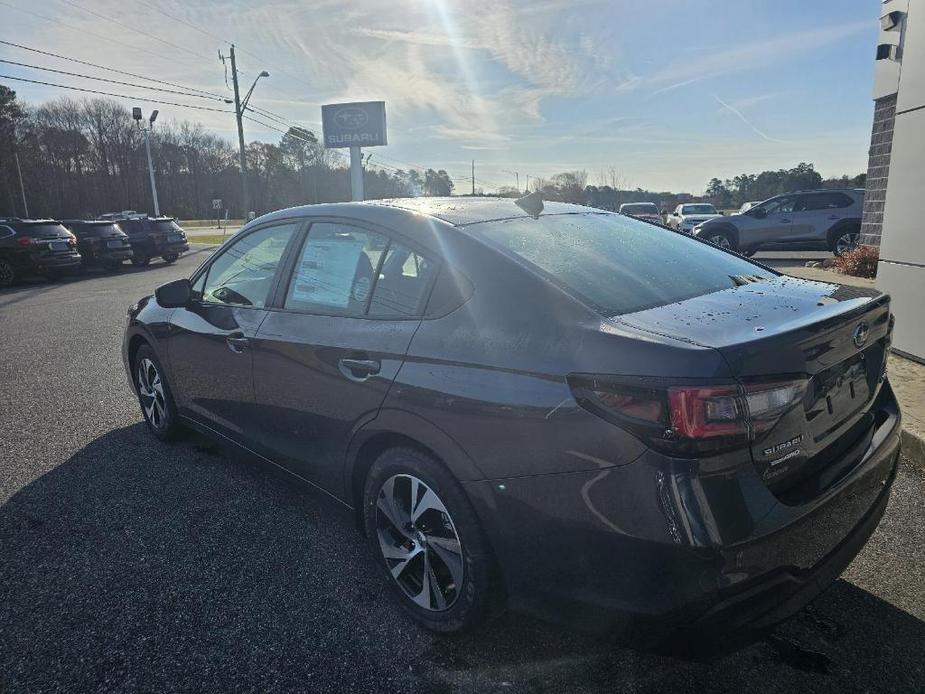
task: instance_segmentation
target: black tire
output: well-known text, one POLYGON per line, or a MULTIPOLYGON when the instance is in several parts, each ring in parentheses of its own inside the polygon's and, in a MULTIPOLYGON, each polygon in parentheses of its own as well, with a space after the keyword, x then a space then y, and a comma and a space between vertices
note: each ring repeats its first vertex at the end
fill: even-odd
POLYGON ((147 256, 141 255, 136 255, 131 259, 132 265, 139 267, 145 267, 150 264, 151 258, 147 256))
POLYGON ((139 348, 134 358, 132 368, 132 378, 144 419, 150 431, 159 439, 166 442, 178 440, 186 431, 179 420, 175 403, 163 368, 154 351, 149 345, 145 344, 139 348), (155 375, 159 377, 160 393, 154 382, 155 375), (155 394, 153 396, 145 394, 145 389, 155 394), (153 365, 154 374, 150 370, 153 365), (147 383, 142 382, 147 377, 147 383))
POLYGON ((170 264, 176 262, 180 255, 177 254, 168 254, 161 257, 165 263, 170 264))
POLYGON ((700 236, 705 240, 727 250, 737 251, 738 245, 735 235, 730 230, 725 230, 710 231, 700 236))
POLYGON ((855 225, 849 226, 846 225, 834 230, 829 233, 829 248, 836 257, 843 255, 857 247, 860 242, 860 227, 855 225))
MULTIPOLYGON (((413 448, 400 447, 387 450, 374 462, 368 474, 363 495, 363 517, 365 530, 376 562, 400 605, 423 627, 438 633, 460 633, 481 623, 499 600, 493 560, 486 537, 462 488, 444 466, 427 454, 413 448), (413 477, 433 492, 448 514, 432 508, 418 515, 416 531, 413 521, 405 539, 394 531, 379 503, 386 498, 384 486, 392 481, 393 499, 400 504, 400 484, 413 484, 413 477), (428 610, 408 594, 407 582, 413 583, 413 570, 422 566, 431 567, 434 581, 442 580, 450 589, 432 588, 424 599, 432 605, 428 610), (403 572, 394 577, 381 542, 389 543, 393 537, 398 539, 395 549, 408 552, 407 546, 417 547, 418 556, 408 561, 393 559, 392 569, 403 564, 403 572), (456 574, 441 557, 450 554, 457 568, 456 574), (453 537, 457 538, 459 552, 447 552, 453 537), (418 546, 410 537, 413 532, 425 539, 418 546), (459 572, 462 576, 461 581, 450 580, 459 572), (445 603, 441 610, 437 590, 445 603), (456 555, 461 556, 461 561, 455 562, 456 555)), ((428 494, 419 495, 419 506, 428 494)), ((409 509, 398 509, 400 514, 409 509)), ((426 588, 422 585, 421 596, 426 588)))
POLYGON ((0 259, 0 287, 6 287, 10 286, 16 282, 18 278, 16 271, 12 264, 6 260, 0 259))

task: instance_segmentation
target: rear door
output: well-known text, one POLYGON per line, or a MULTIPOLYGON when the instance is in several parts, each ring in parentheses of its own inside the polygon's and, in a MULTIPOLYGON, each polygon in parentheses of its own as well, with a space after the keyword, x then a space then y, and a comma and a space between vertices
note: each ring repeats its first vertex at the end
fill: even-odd
POLYGON ((292 258, 288 281, 280 284, 274 308, 259 328, 254 344, 254 379, 261 444, 268 456, 309 481, 340 497, 343 493, 343 461, 351 434, 365 421, 375 416, 401 365, 413 335, 420 322, 422 311, 436 269, 433 262, 407 243, 378 228, 337 220, 314 221, 292 258))
POLYGON ((168 353, 172 386, 180 413, 206 424, 236 441, 248 443, 256 436, 253 424, 255 420, 252 378, 252 343, 259 327, 268 315, 267 304, 277 285, 286 251, 296 238, 301 222, 292 221, 266 226, 249 232, 226 247, 194 280, 194 298, 186 307, 175 309, 169 320, 168 353))
POLYGON ((848 218, 848 213, 853 203, 852 198, 841 192, 834 191, 799 195, 800 199, 797 206, 801 211, 795 214, 794 221, 794 240, 827 241, 827 231, 842 220, 848 218))

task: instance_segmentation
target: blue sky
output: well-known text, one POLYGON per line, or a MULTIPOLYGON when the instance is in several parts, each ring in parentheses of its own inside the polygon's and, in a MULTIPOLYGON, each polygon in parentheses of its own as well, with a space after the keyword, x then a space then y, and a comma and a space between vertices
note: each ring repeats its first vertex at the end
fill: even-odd
MULTIPOLYGON (((264 2, 173 0, 0 0, 0 39, 221 94, 228 94, 217 52, 233 39, 239 47, 239 67, 247 84, 263 68, 272 75, 258 84, 252 103, 317 131, 321 103, 374 99, 387 101, 390 146, 370 149, 373 164, 446 168, 466 190, 470 159, 475 159, 477 185, 486 191, 530 177, 548 177, 562 170, 585 169, 592 184, 615 179, 624 186, 701 192, 709 179, 811 161, 824 176, 865 171, 872 113, 873 58, 880 2, 876 0, 769 1, 598 0, 288 0, 264 2)), ((0 74, 136 95, 144 91, 0 63, 0 74)), ((234 137, 234 116, 160 105, 162 119, 196 120, 229 139, 234 137)), ((0 58, 40 66, 136 81, 0 44, 0 58)), ((0 79, 33 104, 72 92, 0 79)), ((277 140, 279 133, 248 122, 246 139, 277 140)), ((203 104, 204 100, 162 95, 164 99, 203 104)))

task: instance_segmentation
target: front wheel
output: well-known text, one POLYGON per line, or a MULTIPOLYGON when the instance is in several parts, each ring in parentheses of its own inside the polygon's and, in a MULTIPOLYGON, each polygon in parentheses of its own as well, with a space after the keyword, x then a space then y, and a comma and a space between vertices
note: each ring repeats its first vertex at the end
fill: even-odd
POLYGON ((723 231, 709 232, 705 237, 707 241, 721 248, 734 251, 737 247, 735 240, 729 232, 723 231))
POLYGON ((17 277, 15 270, 10 262, 2 259, 0 259, 0 287, 7 287, 12 285, 16 281, 17 277))
POLYGON ((853 250, 858 247, 860 240, 860 232, 856 227, 834 233, 831 245, 831 250, 835 256, 841 256, 853 250))
POLYGON ((172 394, 162 367, 152 348, 146 344, 139 348, 134 360, 133 370, 135 387, 144 418, 150 430, 155 436, 164 441, 176 440, 183 432, 183 428, 180 424, 172 394))
POLYGON ((458 633, 474 626, 485 618, 496 594, 493 564, 487 541, 470 504, 459 484, 441 464, 426 454, 413 448, 396 448, 385 451, 372 465, 364 488, 364 526, 375 558, 400 605, 423 627, 439 633, 458 633))

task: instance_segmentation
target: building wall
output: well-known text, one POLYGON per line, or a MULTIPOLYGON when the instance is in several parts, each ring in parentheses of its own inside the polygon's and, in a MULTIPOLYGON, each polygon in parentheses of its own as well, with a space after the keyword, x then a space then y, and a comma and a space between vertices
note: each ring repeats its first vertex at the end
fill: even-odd
POLYGON ((876 62, 897 64, 898 71, 888 65, 879 70, 875 86, 876 110, 881 113, 880 124, 875 121, 871 147, 870 168, 878 179, 868 181, 870 200, 865 199, 864 221, 869 225, 861 231, 881 248, 876 287, 891 294, 893 312, 897 320, 893 347, 906 354, 925 361, 925 225, 922 220, 925 207, 923 176, 925 169, 925 0, 887 0, 883 5, 883 12, 901 9, 904 13, 901 31, 881 31, 881 44, 887 34, 890 41, 897 41, 896 60, 876 62), (893 95, 887 94, 895 77, 897 92, 893 95), (885 192, 878 191, 885 183, 885 192))
POLYGON ((897 96, 893 94, 876 100, 869 156, 861 230, 863 244, 875 246, 880 245, 884 207, 890 164, 897 96))

